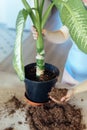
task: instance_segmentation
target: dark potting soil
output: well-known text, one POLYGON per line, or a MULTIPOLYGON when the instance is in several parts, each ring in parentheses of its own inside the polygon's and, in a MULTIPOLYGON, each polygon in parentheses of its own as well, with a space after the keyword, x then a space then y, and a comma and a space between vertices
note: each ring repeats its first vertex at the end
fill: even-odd
MULTIPOLYGON (((22 113, 23 109, 26 113, 25 119, 25 123, 29 124, 29 125, 31 129, 32 130, 42 130, 40 129, 45 130, 84 130, 85 126, 86 125, 82 124, 82 117, 81 110, 80 108, 76 108, 76 107, 70 104, 59 105, 53 102, 54 101, 49 101, 49 102, 43 105, 37 107, 27 106, 26 108, 26 105, 20 101, 19 100, 16 96, 13 96, 6 104, 6 106, 11 110, 7 111, 9 112, 13 110, 15 110, 13 114, 15 114, 16 110, 17 110, 20 109, 22 113), (13 109, 12 107, 13 105, 13 109)), ((6 130, 13 130, 13 128, 9 127, 9 128, 4 129, 6 130)), ((21 124, 20 120, 19 123, 20 124, 21 124)))
POLYGON ((50 102, 42 106, 36 107, 29 107, 29 108, 26 115, 27 117, 27 121, 28 119, 31 128, 33 128, 33 130, 42 130, 40 129, 45 130, 83 130, 85 127, 86 126, 82 124, 82 118, 81 111, 80 109, 75 107, 76 106, 72 106, 69 104, 63 105, 59 105, 51 101, 50 102))
POLYGON ((62 89, 53 87, 51 90, 50 94, 49 92, 49 96, 50 96, 55 99, 55 100, 60 101, 61 98, 66 95, 68 90, 66 88, 62 89))
POLYGON ((3 130, 13 130, 13 128, 11 127, 7 128, 3 130))
POLYGON ((13 96, 9 101, 5 103, 5 106, 8 112, 8 115, 11 115, 15 113, 16 111, 16 110, 20 109, 23 110, 23 108, 27 105, 23 103, 16 98, 16 96, 13 96))
POLYGON ((55 73, 52 72, 46 69, 45 70, 43 75, 42 75, 38 78, 36 75, 36 67, 30 67, 32 68, 27 71, 29 73, 25 73, 25 77, 28 79, 35 81, 47 81, 52 79, 56 77, 55 73))

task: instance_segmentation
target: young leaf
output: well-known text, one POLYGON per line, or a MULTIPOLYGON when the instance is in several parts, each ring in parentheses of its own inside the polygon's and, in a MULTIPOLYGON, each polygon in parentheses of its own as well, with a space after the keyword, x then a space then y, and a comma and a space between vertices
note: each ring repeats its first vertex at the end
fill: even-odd
POLYGON ((36 18, 32 10, 32 9, 26 0, 22 0, 23 3, 26 9, 26 10, 29 14, 34 25, 35 27, 36 25, 36 18))
POLYGON ((34 0, 34 6, 38 11, 39 9, 39 0, 34 0))
POLYGON ((28 12, 31 12, 31 7, 30 6, 26 0, 22 0, 22 4, 23 3, 25 7, 28 12))
POLYGON ((15 70, 18 75, 20 79, 20 80, 24 80, 25 79, 24 68, 22 56, 22 38, 24 26, 27 18, 28 14, 26 11, 26 9, 25 11, 24 9, 20 11, 17 18, 16 25, 16 37, 14 49, 14 50, 13 65, 15 70))
POLYGON ((39 1, 38 0, 34 0, 34 4, 35 14, 37 22, 35 27, 37 28, 37 23, 39 26, 40 21, 39 10, 39 1))
POLYGON ((44 4, 44 0, 41 0, 40 3, 39 10, 40 16, 41 21, 42 20, 42 16, 44 4))
POLYGON ((43 28, 46 22, 52 8, 54 4, 55 3, 51 3, 45 12, 42 19, 41 28, 43 28))

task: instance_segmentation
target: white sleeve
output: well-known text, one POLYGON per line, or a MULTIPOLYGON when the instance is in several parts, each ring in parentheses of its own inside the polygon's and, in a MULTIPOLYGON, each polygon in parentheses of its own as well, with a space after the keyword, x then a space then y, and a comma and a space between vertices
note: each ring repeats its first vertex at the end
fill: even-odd
POLYGON ((61 27, 60 30, 63 34, 66 40, 67 38, 68 40, 69 34, 69 28, 68 30, 67 25, 66 27, 65 25, 61 27))

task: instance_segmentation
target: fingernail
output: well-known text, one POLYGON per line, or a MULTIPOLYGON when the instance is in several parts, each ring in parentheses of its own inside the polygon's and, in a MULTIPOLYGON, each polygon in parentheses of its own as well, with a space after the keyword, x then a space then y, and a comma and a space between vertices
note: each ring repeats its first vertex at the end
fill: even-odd
POLYGON ((60 101, 62 101, 60 102, 64 101, 64 99, 63 97, 60 101))

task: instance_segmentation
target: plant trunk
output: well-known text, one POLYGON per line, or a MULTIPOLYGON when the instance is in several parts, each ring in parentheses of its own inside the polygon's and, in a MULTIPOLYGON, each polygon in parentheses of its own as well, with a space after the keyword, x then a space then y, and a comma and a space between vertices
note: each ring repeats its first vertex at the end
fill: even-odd
POLYGON ((44 42, 41 30, 39 33, 39 34, 36 44, 37 48, 37 52, 36 61, 36 76, 39 77, 44 74, 44 72, 45 66, 44 68, 45 64, 44 59, 45 55, 44 46, 44 42))

